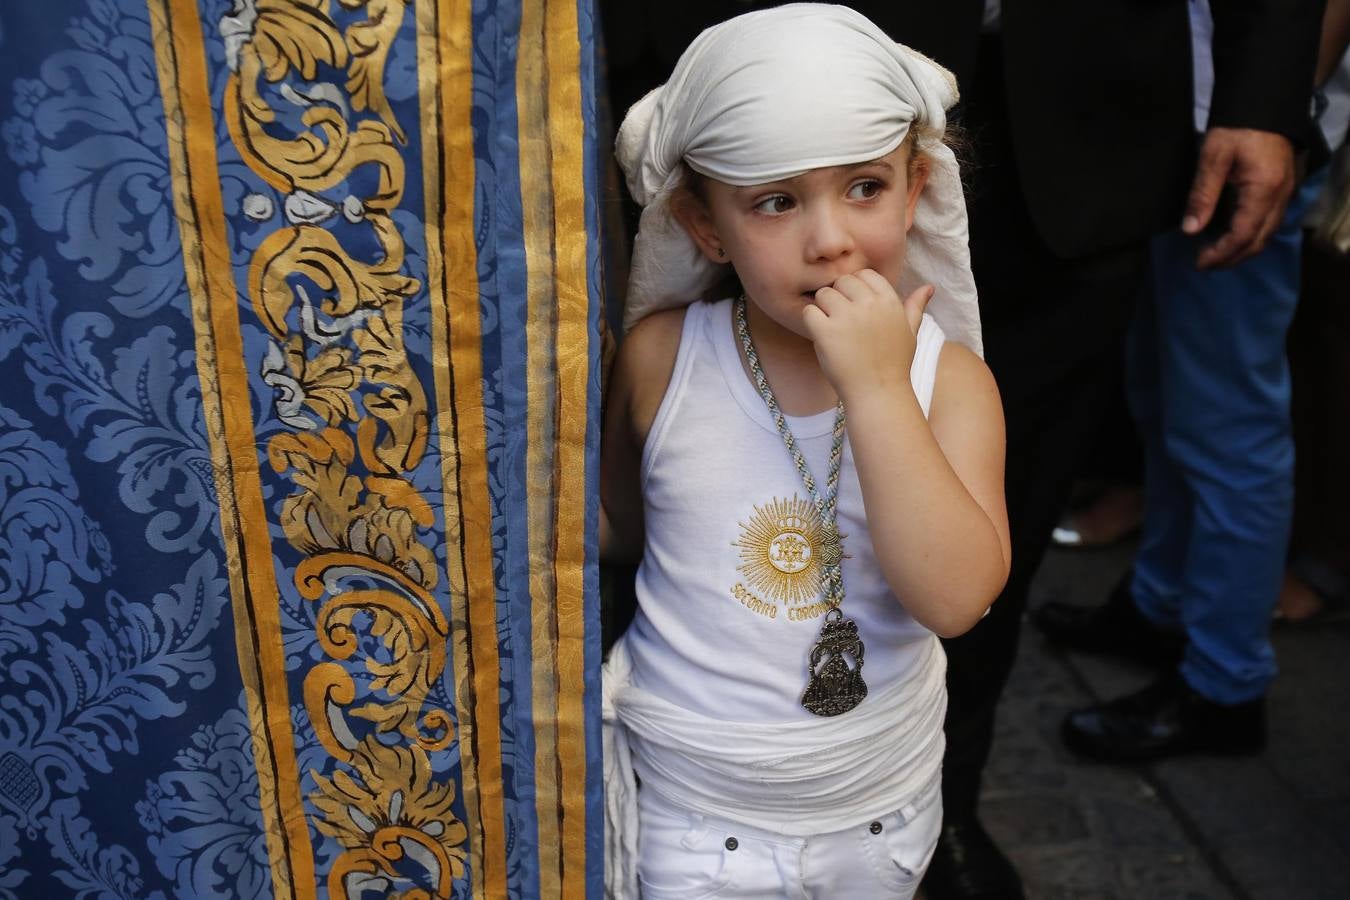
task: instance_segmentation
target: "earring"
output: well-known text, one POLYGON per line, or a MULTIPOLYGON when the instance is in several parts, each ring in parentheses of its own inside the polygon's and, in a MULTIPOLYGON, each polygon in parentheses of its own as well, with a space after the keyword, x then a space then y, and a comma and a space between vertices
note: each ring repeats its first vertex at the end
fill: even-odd
POLYGON ((720 246, 717 250, 717 254, 720 259, 725 259, 726 255, 725 249, 720 246))

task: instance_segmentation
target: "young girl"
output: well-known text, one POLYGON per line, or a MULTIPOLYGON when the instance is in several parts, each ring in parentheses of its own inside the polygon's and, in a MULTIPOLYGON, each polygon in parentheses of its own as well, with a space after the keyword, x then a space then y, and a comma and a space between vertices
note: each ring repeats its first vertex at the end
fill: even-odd
POLYGON ((640 556, 637 617, 605 664, 607 894, 643 898, 776 897, 911 898, 939 835, 945 661, 936 636, 960 635, 979 619, 1007 579, 1009 552, 1002 479, 1003 429, 997 390, 982 360, 960 182, 954 158, 941 139, 956 87, 946 70, 888 38, 863 16, 842 7, 800 4, 747 14, 703 32, 686 51, 668 82, 630 109, 619 134, 618 155, 642 212, 625 319, 632 325, 614 367, 603 436, 601 546, 606 559, 640 556), (736 294, 713 302, 694 302, 734 273, 736 294))

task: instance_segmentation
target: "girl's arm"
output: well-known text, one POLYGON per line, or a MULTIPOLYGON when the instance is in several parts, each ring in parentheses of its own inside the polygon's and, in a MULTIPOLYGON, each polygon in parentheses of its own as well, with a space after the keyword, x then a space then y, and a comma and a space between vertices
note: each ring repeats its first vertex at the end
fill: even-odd
POLYGON ((886 582, 915 619, 942 637, 954 637, 973 627, 1002 589, 1009 573, 1010 549, 1003 480, 1004 428, 999 394, 988 368, 969 349, 950 343, 942 351, 928 420, 912 390, 909 373, 918 325, 930 293, 923 289, 902 303, 881 275, 868 271, 837 281, 835 290, 817 292, 818 311, 810 311, 808 324, 823 369, 845 404, 849 438, 862 491, 871 539, 886 582))
POLYGON ((600 488, 600 553, 602 562, 637 562, 645 545, 640 473, 642 450, 674 368, 684 313, 682 309, 653 314, 636 325, 621 344, 613 368, 602 421, 600 488))
POLYGON ((898 390, 870 391, 845 402, 851 443, 873 543, 887 582, 914 618, 944 638, 958 636, 974 625, 1002 590, 1009 572, 1010 546, 1004 490, 1004 426, 999 394, 987 366, 966 347, 949 343, 942 350, 928 420, 907 382, 898 390))
POLYGON ((639 481, 640 447, 633 445, 631 419, 634 383, 632 341, 626 341, 620 348, 611 373, 611 382, 607 393, 602 420, 600 471, 600 560, 607 563, 635 562, 642 555, 643 523, 639 481))

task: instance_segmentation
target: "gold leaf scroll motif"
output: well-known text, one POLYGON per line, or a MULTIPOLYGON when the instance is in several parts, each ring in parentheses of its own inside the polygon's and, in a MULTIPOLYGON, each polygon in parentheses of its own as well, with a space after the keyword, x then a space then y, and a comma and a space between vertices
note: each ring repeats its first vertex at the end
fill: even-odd
POLYGON ((389 747, 369 736, 358 745, 353 756, 353 775, 339 769, 330 780, 317 774, 313 802, 325 815, 316 822, 321 832, 336 839, 347 851, 334 863, 329 875, 329 890, 332 897, 363 896, 366 890, 377 890, 381 896, 414 897, 449 897, 452 880, 464 876, 466 828, 453 818, 454 782, 432 782, 430 763, 421 747, 389 747), (414 864, 423 870, 435 893, 416 890, 405 893, 391 893, 393 884, 402 878, 394 863, 414 864))
POLYGON ((348 256, 335 236, 323 227, 303 225, 283 229, 268 236, 259 247, 249 269, 249 288, 256 312, 274 336, 281 337, 288 331, 287 314, 301 302, 289 280, 299 276, 310 280, 326 298, 319 308, 324 314, 334 318, 348 317, 360 309, 378 310, 390 303, 397 303, 417 293, 420 288, 418 281, 399 272, 404 263, 404 244, 392 222, 385 216, 367 216, 385 256, 381 262, 372 264, 359 263, 348 256))
POLYGON ((321 745, 340 763, 329 778, 314 771, 316 826, 346 848, 329 871, 330 894, 340 899, 377 888, 383 897, 450 897, 452 880, 464 876, 466 827, 453 816, 454 782, 434 780, 429 756, 456 739, 451 714, 427 702, 445 672, 449 626, 432 593, 439 577, 435 556, 422 538, 435 523, 434 512, 409 479, 428 447, 429 417, 425 392, 408 359, 403 334, 404 306, 422 287, 405 272, 405 242, 391 215, 403 198, 406 166, 398 148, 406 139, 383 89, 384 69, 407 8, 406 0, 338 0, 342 10, 366 15, 343 29, 332 19, 330 0, 255 0, 252 18, 240 11, 231 19, 232 37, 242 36, 223 98, 231 140, 249 168, 272 189, 288 195, 287 221, 260 242, 248 270, 248 295, 258 319, 278 343, 264 371, 285 402, 277 417, 294 430, 272 436, 266 450, 271 467, 296 487, 280 506, 280 526, 288 542, 304 555, 294 577, 300 595, 315 602, 318 644, 330 660, 313 666, 304 676, 304 703, 321 745), (340 211, 350 226, 367 228, 379 251, 358 262, 326 223, 340 211), (323 196, 344 185, 373 183, 369 197, 323 196), (409 865, 422 868, 421 887, 409 887, 409 865), (304 108, 283 117, 273 105, 282 101, 304 108), (364 663, 365 677, 355 677, 349 666, 364 663), (351 181, 358 168, 376 177, 351 181), (285 134, 285 123, 299 121, 297 133, 285 134))
POLYGON ((406 143, 406 136, 398 125, 384 92, 382 78, 389 50, 402 18, 403 7, 408 0, 338 0, 346 8, 355 9, 365 5, 368 17, 367 22, 352 24, 345 33, 346 45, 351 58, 346 86, 351 96, 353 107, 357 110, 371 110, 394 132, 400 143, 406 143))
POLYGON ((347 150, 347 123, 341 110, 321 103, 308 108, 300 119, 307 130, 290 139, 274 137, 266 128, 278 119, 260 87, 261 78, 276 85, 293 72, 306 82, 316 80, 320 63, 336 68, 347 66, 347 48, 336 26, 327 15, 328 0, 256 0, 257 17, 250 38, 242 48, 236 68, 225 86, 224 109, 231 137, 249 168, 278 190, 289 191, 299 186, 293 179, 331 172, 347 150))

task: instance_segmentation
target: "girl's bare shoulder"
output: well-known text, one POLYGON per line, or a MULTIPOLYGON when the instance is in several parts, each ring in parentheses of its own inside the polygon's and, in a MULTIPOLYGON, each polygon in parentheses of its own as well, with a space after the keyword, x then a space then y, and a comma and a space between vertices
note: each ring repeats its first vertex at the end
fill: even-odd
POLYGON ((1002 414, 998 388, 987 364, 975 353, 964 345, 948 340, 943 346, 937 367, 929 420, 935 429, 957 423, 963 426, 985 423, 1002 427, 1002 414))

